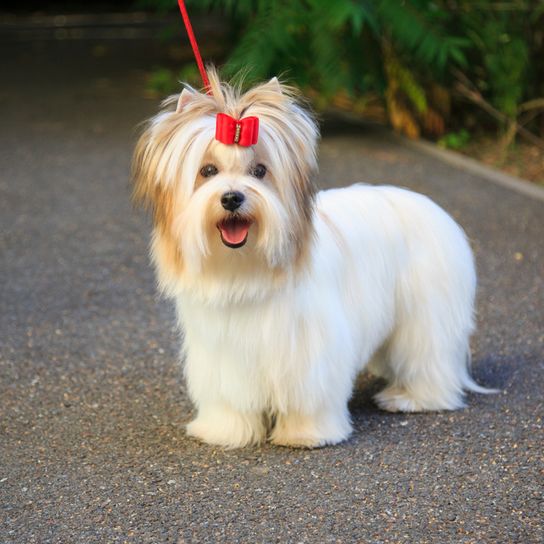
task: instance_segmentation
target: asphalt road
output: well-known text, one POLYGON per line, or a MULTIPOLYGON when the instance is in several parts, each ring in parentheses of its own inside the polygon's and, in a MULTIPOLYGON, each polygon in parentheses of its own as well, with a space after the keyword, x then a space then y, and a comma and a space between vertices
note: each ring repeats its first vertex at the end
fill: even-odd
POLYGON ((468 409, 452 413, 397 415, 380 412, 370 399, 380 384, 368 379, 350 402, 356 432, 342 445, 309 452, 270 446, 227 452, 186 438, 183 427, 192 414, 180 373, 171 304, 157 298, 147 254, 149 222, 129 204, 128 170, 135 125, 156 110, 156 101, 143 98, 143 72, 161 62, 160 51, 147 43, 58 42, 45 47, 37 43, 3 44, 0 48, 0 443, 0 543, 171 543, 208 542, 543 543, 542 499, 543 483, 542 380, 544 361, 544 204, 431 158, 376 129, 326 125, 321 150, 321 186, 341 185, 356 181, 394 183, 428 194, 455 216, 471 237, 479 270, 478 331, 473 340, 474 375, 480 383, 503 390, 496 396, 470 395, 468 409))

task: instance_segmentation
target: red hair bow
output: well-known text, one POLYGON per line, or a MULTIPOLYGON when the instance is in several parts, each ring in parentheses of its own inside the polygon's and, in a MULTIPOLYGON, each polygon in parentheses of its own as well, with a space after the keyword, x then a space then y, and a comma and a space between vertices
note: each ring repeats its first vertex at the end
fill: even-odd
POLYGON ((259 122, 258 117, 252 116, 247 117, 237 120, 226 114, 222 113, 218 113, 216 119, 216 132, 215 136, 216 140, 228 145, 233 144, 237 144, 243 146, 250 146, 256 144, 258 140, 259 122))

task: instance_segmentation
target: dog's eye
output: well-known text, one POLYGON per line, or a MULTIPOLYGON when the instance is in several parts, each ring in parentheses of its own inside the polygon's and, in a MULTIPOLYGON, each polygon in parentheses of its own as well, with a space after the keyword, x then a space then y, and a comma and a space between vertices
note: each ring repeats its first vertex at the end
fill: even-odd
POLYGON ((258 179, 263 179, 267 172, 267 168, 262 164, 258 164, 251 170, 251 175, 258 179))
POLYGON ((218 171, 217 167, 215 165, 211 164, 206 164, 208 165, 203 166, 200 171, 200 175, 205 178, 210 177, 217 175, 218 171))

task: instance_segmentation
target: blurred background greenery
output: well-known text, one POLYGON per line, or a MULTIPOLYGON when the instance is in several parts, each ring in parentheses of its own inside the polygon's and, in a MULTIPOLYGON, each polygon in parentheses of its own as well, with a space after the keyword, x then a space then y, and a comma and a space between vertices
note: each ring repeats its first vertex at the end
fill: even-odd
MULTIPOLYGON (((338 111, 352 116, 390 124, 396 131, 411 138, 430 137, 445 147, 490 154, 495 162, 506 162, 513 151, 530 161, 532 154, 539 163, 544 145, 544 2, 525 0, 497 1, 479 0, 190 0, 186 3, 192 13, 219 14, 228 26, 224 72, 228 76, 244 73, 248 81, 263 79, 278 74, 301 87, 318 111, 338 111)), ((199 85, 199 76, 193 64, 176 73, 156 72, 150 83, 168 89, 167 81, 187 80, 199 85)), ((165 11, 172 9, 172 0, 140 0, 140 5, 165 11)))
MULTIPOLYGON (((521 175, 544 183, 544 0, 186 0, 206 62, 218 63, 227 78, 243 74, 247 83, 277 75, 299 86, 312 101, 316 111, 388 124, 396 131, 411 138, 425 137, 437 141, 439 145, 463 151, 498 165, 514 160, 525 168, 521 175), (209 21, 221 32, 209 32, 209 21)), ((160 97, 180 90, 180 80, 201 87, 198 69, 186 49, 176 62, 153 68, 148 76, 148 94, 160 97)), ((157 33, 157 39, 187 43, 176 0, 122 0, 118 2, 86 3, 84 9, 91 10, 103 5, 122 10, 146 10, 166 19, 175 17, 176 24, 157 33)), ((74 6, 74 2, 59 2, 57 6, 74 6)))
MULTIPOLYGON (((423 134, 442 136, 448 130, 460 130, 457 138, 450 136, 447 140, 451 146, 464 142, 467 129, 473 129, 476 123, 474 104, 494 120, 497 128, 511 141, 517 123, 541 133, 544 126, 544 1, 394 0, 195 0, 186 2, 192 12, 220 13, 230 28, 227 61, 224 71, 228 76, 243 72, 251 79, 262 79, 279 74, 303 88, 313 99, 318 109, 333 107, 346 110, 355 114, 384 115, 395 129, 413 138, 423 134)), ((141 5, 164 10, 172 8, 172 0, 140 0, 141 5)))

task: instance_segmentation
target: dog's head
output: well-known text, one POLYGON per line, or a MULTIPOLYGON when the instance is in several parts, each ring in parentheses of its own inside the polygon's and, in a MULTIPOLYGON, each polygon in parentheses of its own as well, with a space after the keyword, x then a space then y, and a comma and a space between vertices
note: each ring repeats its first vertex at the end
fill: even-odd
POLYGON ((275 78, 244 93, 237 88, 220 82, 216 72, 210 70, 211 95, 188 89, 165 101, 163 110, 149 122, 137 145, 133 162, 134 198, 152 209, 154 218, 153 255, 162 287, 171 291, 178 283, 201 277, 219 276, 233 280, 257 274, 270 274, 294 265, 311 239, 314 190, 313 179, 316 169, 317 125, 308 111, 302 107, 295 90, 278 82, 275 78), (256 143, 239 144, 239 120, 258 118, 258 135, 256 143), (236 120, 230 142, 218 136, 218 114, 229 122, 236 120))

